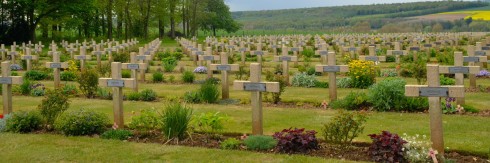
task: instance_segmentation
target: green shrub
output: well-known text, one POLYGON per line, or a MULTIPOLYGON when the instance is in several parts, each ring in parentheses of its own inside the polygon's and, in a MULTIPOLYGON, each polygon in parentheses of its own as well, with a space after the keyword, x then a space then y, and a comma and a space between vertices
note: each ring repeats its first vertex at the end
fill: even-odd
POLYGON ((161 125, 158 113, 156 109, 152 108, 150 109, 142 109, 140 114, 135 116, 133 116, 131 117, 131 121, 128 126, 131 129, 133 129, 141 131, 148 131, 155 130, 161 127, 161 125))
POLYGON ((8 129, 7 128, 6 124, 8 120, 12 117, 11 114, 6 114, 8 115, 3 115, 3 118, 0 118, 0 133, 3 132, 4 132, 8 129))
POLYGON ((158 72, 153 73, 153 77, 152 79, 154 83, 159 83, 164 82, 164 78, 163 73, 156 71, 158 72))
POLYGON ((45 96, 40 105, 38 105, 38 109, 39 109, 41 114, 44 118, 49 127, 48 126, 49 130, 50 128, 54 123, 57 118, 65 111, 69 108, 70 103, 68 98, 69 97, 64 94, 62 90, 58 89, 54 89, 56 90, 48 90, 45 96))
POLYGON ((141 97, 141 94, 138 92, 133 92, 135 91, 131 92, 126 95, 126 99, 130 101, 139 101, 141 97))
POLYGON ((386 62, 395 62, 396 61, 396 57, 393 55, 389 55, 387 56, 386 57, 386 62))
POLYGON ((388 78, 374 85, 370 88, 369 87, 368 96, 368 101, 373 104, 374 108, 379 111, 389 111, 394 110, 398 108, 401 108, 401 106, 397 106, 394 104, 398 104, 400 100, 404 100, 408 97, 405 96, 405 89, 406 81, 402 79, 398 78, 388 78))
POLYGON ((475 113, 479 113, 479 110, 472 106, 468 105, 462 105, 463 109, 464 107, 465 112, 475 113))
POLYGON ((256 135, 252 135, 254 136, 248 136, 243 142, 247 149, 254 150, 269 150, 274 148, 277 144, 277 140, 270 136, 256 135))
POLYGON ((28 111, 17 111, 19 112, 14 112, 8 121, 6 121, 6 130, 11 132, 20 133, 26 133, 38 130, 41 127, 42 123, 42 118, 40 114, 38 112, 34 111, 26 112, 28 111))
POLYGON ((97 71, 96 71, 92 69, 85 69, 83 70, 82 70, 78 77, 79 88, 82 93, 83 94, 88 98, 94 98, 96 94, 98 87, 98 81, 99 77, 97 71))
POLYGON ((183 98, 184 100, 184 102, 191 103, 200 103, 201 101, 200 95, 199 92, 195 91, 190 91, 185 93, 183 98))
POLYGON ((315 83, 318 82, 318 81, 315 76, 316 75, 309 75, 305 73, 298 73, 294 75, 292 81, 292 85, 296 87, 304 87, 308 88, 315 87, 315 83))
POLYGON ((321 75, 321 72, 320 74, 316 72, 315 67, 308 67, 306 71, 307 74, 310 75, 318 75, 316 74, 321 75))
POLYGON ((174 70, 176 66, 177 68, 178 61, 177 59, 173 57, 168 57, 170 58, 166 58, 162 59, 163 67, 165 72, 173 72, 173 70, 174 70))
POLYGON ((285 80, 284 76, 277 73, 272 73, 271 71, 267 71, 266 74, 266 80, 269 81, 274 82, 278 82, 279 84, 280 91, 277 93, 266 93, 264 94, 267 100, 269 94, 270 94, 272 95, 272 99, 271 99, 274 104, 276 104, 280 102, 281 100, 281 98, 280 98, 282 94, 285 90, 285 88, 287 85, 287 84, 285 80))
POLYGON ((241 143, 238 139, 234 138, 229 138, 227 139, 220 144, 221 149, 233 150, 234 149, 239 149, 239 148, 241 144, 241 143))
POLYGON ((450 78, 448 77, 443 76, 445 75, 440 75, 440 85, 455 85, 455 79, 450 78))
POLYGON ((341 78, 336 80, 337 82, 337 87, 340 88, 352 88, 352 79, 349 77, 345 77, 347 78, 341 78))
POLYGON ((41 71, 33 70, 29 71, 28 71, 24 74, 24 78, 28 80, 30 80, 37 81, 46 79, 48 76, 48 74, 41 71))
POLYGON ((342 99, 335 101, 334 101, 330 103, 330 107, 334 109, 341 109, 354 110, 358 110, 362 109, 362 107, 368 106, 370 105, 367 101, 368 98, 366 93, 357 91, 355 92, 350 92, 347 96, 342 99))
POLYGON ((123 53, 119 52, 121 53, 112 53, 113 61, 115 62, 128 63, 130 59, 130 55, 127 53, 123 53))
POLYGON ((225 115, 221 115, 220 112, 213 113, 209 112, 207 113, 203 113, 198 116, 195 117, 195 118, 197 125, 201 131, 208 133, 215 133, 221 131, 223 128, 224 130, 224 121, 225 123, 228 119, 229 118, 225 115))
POLYGON ((112 93, 110 92, 110 88, 100 88, 100 86, 97 90, 97 97, 102 98, 100 99, 112 100, 113 96, 112 98, 112 93))
POLYGON ((140 99, 143 101, 155 101, 157 99, 157 95, 156 92, 150 89, 146 89, 142 91, 141 90, 140 97, 141 95, 140 99))
POLYGON ((74 84, 66 84, 62 89, 63 94, 68 95, 76 95, 78 94, 78 90, 74 84))
POLYGON ((65 81, 76 81, 77 79, 77 74, 73 72, 69 71, 65 71, 61 73, 60 76, 60 80, 65 81))
POLYGON ((31 96, 33 96, 38 97, 43 96, 45 95, 45 91, 44 87, 37 87, 31 90, 31 96))
POLYGON ((329 87, 329 83, 328 82, 316 81, 315 84, 315 88, 328 88, 329 87))
POLYGON ((202 84, 200 90, 199 88, 199 93, 200 101, 203 102, 209 103, 213 103, 217 102, 219 98, 220 92, 217 85, 214 83, 212 82, 214 81, 207 80, 206 82, 202 84))
POLYGON ((122 70, 121 74, 122 76, 122 78, 131 78, 131 70, 122 70))
POLYGON ((32 84, 30 80, 23 80, 23 82, 20 86, 20 93, 23 95, 30 95, 32 88, 32 84))
POLYGON ((195 79, 195 74, 193 72, 189 71, 185 71, 182 76, 182 81, 186 83, 193 83, 195 79))
POLYGON ((354 138, 358 136, 359 134, 363 132, 364 128, 364 124, 367 120, 367 116, 362 113, 356 112, 350 112, 340 111, 329 123, 325 124, 322 130, 323 134, 325 140, 330 143, 343 144, 350 144, 354 138))
POLYGON ((99 134, 105 131, 106 127, 105 127, 109 122, 109 118, 104 114, 93 111, 80 109, 82 110, 78 110, 64 113, 55 121, 55 129, 65 135, 79 136, 80 135, 88 135, 99 134))
POLYGON ((375 83, 375 80, 376 74, 374 62, 370 61, 352 60, 349 64, 349 71, 348 75, 352 80, 352 85, 350 85, 354 88, 360 88, 362 89, 367 88, 375 83))
POLYGON ((188 126, 191 120, 193 112, 193 109, 189 107, 183 105, 179 103, 174 103, 167 106, 166 107, 163 111, 162 116, 162 130, 163 134, 168 138, 166 139, 171 139, 176 138, 180 140, 184 139, 187 133, 188 126))
POLYGON ((175 76, 171 75, 169 77, 169 81, 170 83, 174 83, 175 81, 175 76))
POLYGON ((106 139, 121 140, 126 140, 133 136, 133 133, 131 131, 125 130, 121 130, 117 129, 115 130, 109 130, 103 133, 101 136, 102 139, 106 139))

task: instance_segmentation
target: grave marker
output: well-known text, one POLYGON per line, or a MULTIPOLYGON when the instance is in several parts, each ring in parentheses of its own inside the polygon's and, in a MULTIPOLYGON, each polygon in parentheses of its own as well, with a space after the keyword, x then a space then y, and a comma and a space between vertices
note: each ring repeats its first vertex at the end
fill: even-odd
POLYGON ((336 56, 335 52, 329 52, 328 55, 328 64, 326 65, 317 65, 315 68, 317 73, 318 72, 328 72, 329 80, 329 93, 330 101, 332 102, 336 100, 337 100, 337 93, 336 74, 338 72, 347 72, 349 71, 349 67, 346 65, 336 65, 336 56))
MULTIPOLYGON (((144 64, 149 65, 148 61, 149 61, 153 58, 149 55, 145 55, 144 52, 143 47, 139 47, 139 55, 136 56, 136 60, 140 61, 140 63, 146 63, 144 64)), ((140 81, 143 82, 146 80, 145 78, 146 73, 146 69, 140 69, 140 81)), ((146 68, 149 69, 149 67, 146 68)))
MULTIPOLYGON (((480 67, 478 66, 463 66, 463 53, 461 52, 455 52, 454 55, 454 66, 441 66, 440 65, 439 70, 441 74, 455 74, 456 85, 460 85, 464 86, 464 74, 476 74, 480 71, 480 67)), ((457 98, 457 103, 461 105, 465 104, 465 102, 464 98, 457 98)), ((468 58, 470 57, 465 57, 468 58)))
POLYGON ((211 67, 212 61, 219 60, 220 58, 220 56, 214 55, 212 55, 212 48, 207 46, 205 55, 201 55, 199 56, 199 60, 204 61, 206 61, 207 69, 208 69, 207 73, 207 77, 208 79, 213 77, 213 70, 212 72, 211 67))
POLYGON ((134 92, 138 92, 138 88, 137 73, 138 70, 146 70, 148 66, 144 63, 137 63, 137 53, 135 52, 131 52, 130 55, 130 63, 123 63, 122 65, 122 69, 126 69, 131 70, 131 78, 133 78, 135 80, 133 90, 134 92))
POLYGON ((249 91, 251 92, 252 117, 252 135, 263 135, 263 123, 262 118, 263 120, 262 101, 262 92, 274 92, 276 93, 280 91, 280 86, 278 82, 261 82, 261 63, 252 63, 250 66, 250 81, 234 81, 234 90, 249 91))
POLYGON ((241 54, 241 64, 244 65, 245 65, 246 57, 245 52, 248 51, 249 51, 249 49, 245 47, 245 43, 243 41, 241 42, 240 43, 240 48, 238 50, 241 54))
POLYGON ((4 115, 12 113, 12 84, 19 85, 23 83, 23 78, 20 76, 11 76, 10 61, 6 61, 1 63, 2 75, 0 78, 0 84, 2 84, 2 88, 3 108, 3 113, 4 115))
POLYGON ((427 65, 427 81, 429 85, 405 85, 405 95, 409 97, 428 97, 429 99, 430 131, 432 144, 432 148, 436 150, 441 154, 444 154, 443 128, 442 116, 441 101, 440 97, 464 97, 464 86, 440 86, 440 79, 439 72, 440 70, 439 65, 427 65))
POLYGON ((60 60, 60 52, 54 51, 51 53, 52 55, 53 62, 46 62, 45 65, 47 68, 51 68, 54 69, 53 77, 54 79, 54 84, 55 88, 60 88, 60 68, 68 68, 68 64, 65 62, 61 63, 60 60))
POLYGON ((210 71, 212 70, 216 70, 221 71, 222 77, 222 99, 228 99, 229 97, 229 88, 228 75, 228 71, 239 71, 239 65, 237 64, 228 64, 228 54, 225 52, 221 52, 221 64, 211 64, 210 67, 210 71))
POLYGON ((301 47, 292 47, 288 50, 291 51, 292 51, 294 56, 298 57, 296 60, 295 62, 294 60, 294 66, 297 67, 298 65, 299 56, 299 52, 300 54, 303 50, 303 48, 301 47))
POLYGON ((0 53, 2 58, 2 62, 3 61, 7 60, 6 53, 7 53, 7 49, 5 49, 5 45, 3 44, 1 44, 0 53))
POLYGON ((66 51, 70 53, 70 58, 74 58, 74 57, 73 53, 77 51, 77 49, 73 47, 73 44, 70 44, 68 49, 67 47, 66 50, 66 51))
POLYGON ((386 60, 386 56, 376 56, 376 51, 374 46, 369 46, 369 56, 359 56, 360 61, 361 60, 368 61, 372 61, 376 63, 379 62, 385 62, 386 60))
POLYGON ((33 70, 32 69, 32 65, 31 60, 38 60, 38 56, 34 55, 31 55, 31 50, 30 48, 26 48, 26 55, 22 56, 22 60, 26 60, 27 71, 33 70))
POLYGON ((113 104, 114 120, 115 124, 122 128, 124 127, 124 121, 123 100, 123 87, 130 88, 134 88, 136 84, 136 80, 132 78, 128 79, 122 79, 121 70, 123 65, 119 62, 112 62, 111 65, 111 74, 112 78, 99 78, 98 83, 99 81, 99 86, 104 87, 113 87, 113 104))
POLYGON ((16 47, 14 45, 12 46, 11 47, 11 51, 7 54, 10 56, 12 64, 16 64, 15 60, 16 62, 15 56, 20 54, 16 51, 16 47))
POLYGON ((262 56, 265 55, 266 52, 264 51, 262 51, 262 45, 263 44, 260 43, 256 44, 257 48, 257 50, 255 51, 251 51, 251 55, 256 55, 257 57, 257 61, 258 63, 262 63, 262 56))
POLYGON ((290 56, 288 55, 288 51, 286 46, 283 46, 282 49, 282 56, 274 56, 274 61, 278 62, 282 62, 283 74, 283 75, 285 79, 286 84, 288 85, 290 84, 289 79, 289 62, 293 61, 293 62, 298 60, 297 56, 290 56))
POLYGON ((101 45, 97 44, 94 49, 94 51, 92 51, 92 54, 96 56, 97 62, 97 68, 100 68, 101 66, 101 55, 105 54, 103 50, 101 50, 101 45))
POLYGON ((85 69, 85 61, 87 60, 91 60, 91 56, 90 55, 86 55, 86 47, 82 46, 80 46, 80 55, 75 55, 73 59, 78 60, 80 60, 80 69, 83 70, 85 69))
POLYGON ((317 54, 315 55, 320 55, 321 57, 321 64, 322 64, 326 65, 327 63, 328 50, 327 47, 326 43, 322 43, 319 47, 319 51, 318 49, 315 53, 317 54))

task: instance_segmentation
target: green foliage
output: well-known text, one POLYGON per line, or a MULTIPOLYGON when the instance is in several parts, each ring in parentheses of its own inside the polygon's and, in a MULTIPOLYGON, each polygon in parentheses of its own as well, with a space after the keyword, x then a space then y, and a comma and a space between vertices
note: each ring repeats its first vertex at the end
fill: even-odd
POLYGON ((315 86, 318 81, 314 75, 309 75, 305 73, 298 73, 294 75, 292 81, 292 85, 296 87, 303 87, 308 88, 315 87, 315 86))
POLYGON ((184 102, 191 103, 199 103, 201 102, 201 98, 199 92, 195 91, 190 91, 185 93, 183 98, 184 100, 184 102))
POLYGON ((352 88, 352 79, 349 77, 345 77, 347 78, 340 78, 336 80, 337 82, 337 87, 340 88, 352 88))
POLYGON ((128 126, 131 129, 142 131, 147 132, 145 131, 150 131, 155 130, 161 127, 161 122, 159 118, 160 118, 156 109, 152 108, 148 109, 142 109, 140 114, 138 115, 134 115, 131 117, 131 121, 128 126))
POLYGON ((45 96, 40 105, 38 105, 38 109, 39 109, 41 114, 44 118, 46 122, 49 126, 52 126, 57 118, 65 111, 69 108, 69 104, 70 102, 67 95, 60 89, 56 89, 54 90, 48 90, 45 96))
POLYGON ((322 129, 323 135, 325 140, 330 143, 343 144, 350 144, 354 138, 363 132, 364 128, 364 124, 367 120, 367 116, 363 113, 357 112, 350 112, 340 111, 329 123, 325 124, 323 130, 322 129))
POLYGON ((23 82, 20 86, 20 93, 23 95, 30 95, 32 89, 32 85, 33 85, 30 80, 23 80, 23 82))
POLYGON ((157 99, 157 95, 156 92, 150 89, 146 89, 142 91, 141 90, 140 96, 141 94, 141 100, 144 101, 155 101, 157 99))
POLYGON ((72 136, 87 135, 99 134, 105 131, 105 126, 109 123, 109 119, 105 114, 89 110, 80 109, 75 111, 67 112, 64 113, 56 120, 54 125, 56 130, 68 136, 68 135, 72 136))
POLYGON ((126 95, 126 99, 130 101, 139 101, 141 97, 141 94, 138 92, 131 92, 126 95))
POLYGON ((269 150, 274 148, 277 144, 277 140, 270 136, 256 135, 252 135, 254 136, 248 136, 243 142, 247 149, 252 150, 269 150))
POLYGON ((405 87, 406 83, 403 79, 397 78, 388 78, 376 84, 369 88, 368 95, 368 100, 373 106, 375 110, 380 111, 422 111, 427 108, 424 98, 410 98, 405 96, 405 87))
POLYGON ((220 146, 222 150, 223 149, 230 150, 239 149, 240 145, 241 145, 241 141, 237 140, 239 139, 233 138, 229 138, 225 140, 226 141, 221 142, 220 146))
POLYGON ((128 63, 130 59, 130 57, 129 53, 123 53, 119 52, 121 53, 112 53, 113 61, 115 62, 128 63))
POLYGON ((37 87, 31 90, 31 96, 33 96, 38 97, 43 96, 45 95, 45 91, 44 87, 37 87))
POLYGON ((162 128, 161 130, 166 137, 167 139, 171 139, 176 138, 180 140, 184 139, 185 138, 188 127, 189 124, 192 118, 193 110, 193 109, 189 107, 179 103, 173 103, 166 106, 162 113, 161 120, 162 118, 162 128))
POLYGON ((131 70, 122 70, 121 74, 122 76, 122 78, 131 78, 131 70))
POLYGON ((225 115, 221 115, 220 112, 212 113, 213 112, 209 112, 207 113, 202 113, 198 116, 195 117, 195 120, 197 124, 201 131, 208 133, 215 133, 221 131, 223 128, 224 130, 224 121, 225 123, 228 119, 229 118, 225 115))
POLYGON ((77 79, 77 74, 71 71, 65 71, 61 73, 60 76, 60 80, 63 81, 76 81, 77 79))
POLYGON ((427 70, 426 66, 429 59, 425 53, 418 53, 418 58, 415 62, 412 55, 404 56, 402 58, 402 70, 401 70, 404 77, 412 77, 416 78, 419 85, 425 83, 427 76, 427 70))
POLYGON ((177 59, 173 57, 168 57, 170 58, 166 58, 162 59, 163 67, 165 72, 172 72, 175 68, 176 66, 177 68, 178 61, 177 59))
POLYGON ((182 80, 183 82, 188 83, 193 83, 195 79, 195 74, 193 72, 189 71, 185 71, 184 73, 183 71, 182 80))
POLYGON ((112 94, 109 89, 110 88, 100 88, 100 86, 97 90, 97 97, 102 98, 100 99, 112 100, 112 94))
POLYGON ((246 69, 245 66, 240 66, 239 69, 239 71, 235 72, 235 79, 238 80, 248 80, 249 75, 248 77, 249 73, 250 74, 249 70, 246 69))
POLYGON ((41 71, 33 70, 29 71, 28 71, 24 74, 24 78, 28 80, 30 80, 37 81, 46 79, 48 76, 48 74, 41 71))
POLYGON ((267 71, 266 74, 266 80, 270 81, 271 82, 278 82, 280 87, 279 86, 280 90, 278 93, 265 93, 266 99, 267 99, 269 94, 273 95, 272 96, 272 102, 275 104, 279 103, 281 100, 280 96, 281 96, 283 92, 284 92, 287 85, 287 84, 285 80, 284 76, 277 73, 272 73, 271 71, 267 71))
POLYGON ((315 86, 313 87, 318 88, 328 88, 329 87, 329 83, 328 82, 316 81, 315 84, 315 86))
POLYGON ((314 49, 306 48, 302 53, 303 57, 308 58, 313 58, 315 54, 316 53, 312 50, 314 49))
POLYGON ((103 133, 101 136, 102 139, 106 139, 121 140, 126 140, 133 136, 133 133, 131 131, 125 130, 121 130, 117 129, 115 130, 109 130, 103 133))
POLYGON ((88 98, 94 98, 96 94, 98 87, 98 82, 99 76, 96 70, 92 69, 85 69, 83 70, 82 70, 77 79, 79 84, 79 88, 82 93, 83 94, 88 98))
POLYGON ((156 71, 158 72, 153 73, 152 79, 154 83, 159 83, 164 82, 164 78, 163 73, 156 71))
POLYGON ((455 85, 455 79, 450 78, 448 77, 443 76, 445 75, 440 75, 440 85, 455 85))
POLYGON ((347 96, 342 99, 335 101, 334 101, 330 103, 330 107, 334 109, 341 109, 354 110, 358 110, 362 109, 362 108, 370 105, 367 100, 368 100, 367 94, 363 92, 359 92, 358 91, 354 92, 350 92, 347 96))
POLYGON ((73 84, 66 84, 64 87, 63 85, 62 92, 64 95, 76 95, 78 94, 78 90, 76 86, 73 84))
POLYGON ((368 87, 375 83, 375 80, 376 74, 374 62, 370 61, 366 61, 354 60, 349 63, 349 71, 348 75, 352 80, 352 87, 355 88, 359 88, 363 89, 368 87))
POLYGON ((210 80, 207 80, 206 82, 202 84, 198 92, 200 99, 201 102, 211 103, 215 103, 219 100, 220 92, 217 85, 210 80))
POLYGON ((8 120, 12 117, 11 114, 6 114, 8 115, 3 115, 3 118, 0 118, 0 133, 3 132, 5 132, 7 128, 6 124, 8 120))
POLYGON ((38 112, 34 111, 26 112, 28 111, 18 111, 13 113, 6 123, 6 130, 11 132, 20 133, 26 133, 38 130, 41 126, 42 122, 42 118, 40 114, 38 112))

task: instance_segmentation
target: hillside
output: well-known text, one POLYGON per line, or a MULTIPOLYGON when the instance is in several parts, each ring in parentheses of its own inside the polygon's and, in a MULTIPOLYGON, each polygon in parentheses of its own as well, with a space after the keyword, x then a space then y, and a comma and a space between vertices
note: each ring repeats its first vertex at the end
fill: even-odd
POLYGON ((245 30, 260 29, 268 30, 287 29, 291 29, 302 30, 323 29, 335 27, 353 26, 361 22, 368 21, 372 29, 378 29, 389 23, 405 21, 405 18, 431 14, 461 10, 466 10, 476 8, 486 7, 490 5, 485 2, 479 2, 443 1, 441 2, 423 2, 407 3, 385 4, 364 5, 350 6, 328 7, 293 9, 258 11, 245 11, 232 13, 234 19, 243 24, 245 30))

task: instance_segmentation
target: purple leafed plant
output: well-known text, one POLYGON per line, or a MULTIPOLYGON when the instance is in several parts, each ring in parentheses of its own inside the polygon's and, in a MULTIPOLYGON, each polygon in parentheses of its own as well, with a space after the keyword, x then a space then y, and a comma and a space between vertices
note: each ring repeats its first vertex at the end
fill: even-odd
POLYGON ((403 145, 408 143, 396 134, 393 134, 387 131, 382 131, 382 133, 378 135, 376 134, 372 134, 368 135, 372 140, 373 141, 369 149, 369 154, 372 158, 373 161, 378 162, 402 162, 404 161, 403 152, 403 145))
POLYGON ((293 129, 289 128, 290 129, 285 129, 280 132, 276 132, 273 136, 278 142, 276 149, 281 152, 289 153, 300 152, 305 153, 311 150, 317 149, 319 148, 318 143, 318 142, 315 135, 317 131, 311 130, 306 132, 304 128, 300 129, 296 129, 298 128, 293 129))
POLYGON ((490 72, 489 72, 486 70, 481 70, 477 75, 476 73, 476 77, 486 77, 490 76, 490 72))
POLYGON ((206 73, 207 72, 207 68, 203 66, 200 66, 198 67, 192 72, 197 73, 206 73))

